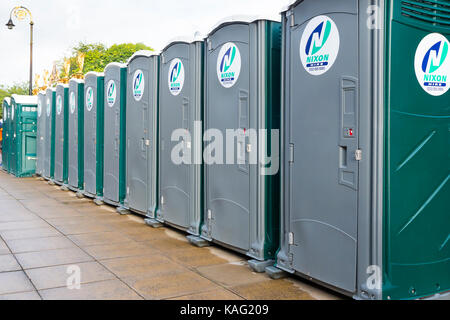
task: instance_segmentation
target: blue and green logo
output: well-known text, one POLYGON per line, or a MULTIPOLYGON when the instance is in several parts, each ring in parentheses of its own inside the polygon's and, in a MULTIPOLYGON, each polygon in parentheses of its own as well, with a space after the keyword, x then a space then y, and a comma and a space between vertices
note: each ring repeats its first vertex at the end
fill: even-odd
POLYGON ((133 95, 136 101, 140 101, 142 98, 144 93, 145 87, 145 78, 143 73, 141 70, 137 70, 134 75, 133 80, 133 95))
POLYGON ((185 75, 184 66, 181 60, 177 58, 171 62, 171 63, 169 67, 168 80, 168 84, 170 93, 175 96, 179 95, 182 90, 184 85, 185 75))
POLYGON ((239 77, 241 69, 241 57, 239 49, 234 43, 227 43, 223 45, 219 53, 217 64, 217 70, 218 78, 223 87, 228 88, 232 87, 235 84, 239 77))
POLYGON ((108 83, 107 90, 107 102, 109 107, 113 107, 116 101, 117 94, 116 85, 114 80, 110 80, 108 83))
POLYGON ((439 96, 445 93, 449 90, 450 62, 449 48, 450 44, 446 37, 438 33, 432 33, 423 38, 416 51, 415 62, 415 68, 417 79, 424 90, 431 95, 435 96, 439 96))
POLYGON ((340 41, 339 32, 337 27, 333 20, 326 16, 318 16, 310 20, 311 21, 305 27, 300 44, 300 56, 304 67, 311 75, 320 75, 326 72, 334 63, 339 53, 340 41))

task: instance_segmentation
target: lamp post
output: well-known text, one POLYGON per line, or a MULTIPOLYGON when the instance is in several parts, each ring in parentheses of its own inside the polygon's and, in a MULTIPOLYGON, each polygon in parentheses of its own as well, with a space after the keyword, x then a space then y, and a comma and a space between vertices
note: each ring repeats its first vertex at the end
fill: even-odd
POLYGON ((10 19, 6 25, 10 31, 15 27, 13 21, 13 17, 20 21, 24 20, 28 17, 30 21, 30 63, 29 86, 29 95, 32 95, 33 89, 33 29, 34 23, 32 15, 30 10, 22 6, 17 7, 13 8, 10 14, 10 19))

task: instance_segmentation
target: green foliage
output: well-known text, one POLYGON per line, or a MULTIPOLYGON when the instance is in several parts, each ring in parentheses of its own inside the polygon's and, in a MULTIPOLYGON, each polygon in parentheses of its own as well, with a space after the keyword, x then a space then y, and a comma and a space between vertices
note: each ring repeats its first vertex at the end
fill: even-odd
POLYGON ((2 107, 0 109, 0 117, 2 120, 3 116, 3 102, 4 98, 9 97, 14 94, 23 95, 28 95, 29 91, 29 86, 27 82, 23 82, 25 83, 16 83, 11 86, 8 87, 0 86, 0 102, 2 107))
MULTIPOLYGON (((131 43, 117 44, 113 45, 109 48, 103 44, 99 43, 93 44, 80 43, 72 49, 71 56, 66 58, 70 59, 71 66, 70 70, 69 79, 75 73, 80 72, 84 74, 91 71, 99 72, 103 72, 105 67, 110 63, 113 62, 125 63, 134 53, 140 50, 153 50, 152 48, 140 43, 135 44, 131 43), (82 71, 78 69, 77 57, 79 53, 85 53, 84 67, 82 71)), ((60 77, 68 77, 64 73, 63 67, 64 59, 62 59, 58 65, 61 72, 60 77)))

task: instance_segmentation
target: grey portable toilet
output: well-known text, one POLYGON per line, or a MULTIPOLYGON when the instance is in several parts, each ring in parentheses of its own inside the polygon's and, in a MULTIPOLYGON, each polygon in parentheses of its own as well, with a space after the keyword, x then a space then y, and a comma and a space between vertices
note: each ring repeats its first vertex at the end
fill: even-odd
POLYGON ((127 191, 125 203, 125 207, 135 212, 151 217, 153 217, 157 207, 157 141, 158 125, 157 121, 158 115, 158 83, 159 55, 151 51, 139 51, 130 58, 128 63, 126 132, 127 146, 126 154, 127 180, 127 191))
POLYGON ((192 149, 193 141, 201 140, 202 130, 203 100, 203 74, 204 40, 200 37, 194 38, 178 38, 171 41, 161 52, 159 98, 159 138, 158 189, 159 201, 156 219, 159 222, 168 224, 185 231, 194 236, 188 238, 193 242, 198 243, 201 230, 203 201, 202 167, 201 160, 201 145, 195 144, 196 150, 192 149), (172 156, 172 150, 181 143, 184 159, 180 158, 180 162, 174 163, 172 156), (172 141, 172 135, 176 130, 180 130, 179 141, 172 141), (200 159, 194 160, 196 152, 200 159))
POLYGON ((53 88, 49 88, 46 90, 45 101, 45 118, 46 116, 45 124, 46 122, 45 131, 45 145, 44 162, 43 177, 47 180, 51 181, 54 177, 54 173, 55 137, 55 119, 54 115, 56 110, 56 90, 53 88))
POLYGON ((69 89, 68 85, 62 84, 58 84, 56 87, 56 102, 55 125, 55 176, 54 180, 56 184, 66 187, 68 182, 68 111, 68 100, 69 98, 68 93, 69 89))
POLYGON ((42 177, 44 172, 45 150, 45 146, 46 142, 45 138, 46 128, 46 119, 47 121, 46 112, 46 97, 45 92, 42 91, 38 93, 37 118, 37 147, 36 154, 37 152, 36 169, 36 174, 42 177))
POLYGON ((127 75, 127 64, 111 63, 105 67, 105 91, 104 114, 105 127, 104 128, 104 202, 117 206, 123 206, 126 194, 126 169, 125 165, 126 147, 126 97, 127 75))
POLYGON ((85 99, 84 122, 84 195, 90 198, 95 198, 96 204, 101 204, 103 196, 103 158, 104 114, 104 73, 90 72, 85 75, 85 99))
POLYGON ((276 267, 291 273, 295 273, 357 299, 417 299, 449 294, 450 286, 450 141, 449 137, 450 119, 450 54, 450 3, 445 1, 298 0, 283 12, 283 30, 282 169, 281 244, 276 267))
POLYGON ((232 17, 219 23, 208 35, 205 51, 205 144, 205 208, 206 214, 201 237, 221 244, 255 259, 249 263, 255 271, 263 272, 265 267, 272 263, 278 248, 279 216, 279 176, 278 172, 279 162, 278 148, 279 132, 281 23, 268 19, 243 17, 232 17), (219 142, 227 137, 223 144, 224 152, 219 142))
POLYGON ((68 185, 69 189, 75 192, 81 192, 84 188, 84 80, 78 79, 71 79, 69 82, 69 107, 68 122, 69 130, 68 153, 68 185))

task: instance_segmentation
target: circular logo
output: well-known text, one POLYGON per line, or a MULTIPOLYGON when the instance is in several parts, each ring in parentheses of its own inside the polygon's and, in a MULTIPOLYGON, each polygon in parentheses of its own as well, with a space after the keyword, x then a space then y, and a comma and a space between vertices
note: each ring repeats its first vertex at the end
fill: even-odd
POLYGON ((37 111, 38 117, 41 117, 42 111, 42 103, 41 99, 38 100, 37 111))
POLYGON ((134 75, 133 80, 133 93, 134 99, 139 102, 142 98, 144 94, 145 88, 145 78, 143 73, 141 70, 137 70, 134 75))
POLYGON ((339 31, 334 21, 327 16, 317 16, 310 21, 305 28, 300 43, 300 56, 303 66, 308 73, 315 76, 324 74, 332 67, 336 60, 339 53, 340 45, 340 40, 339 31))
POLYGON ((235 44, 230 42, 223 45, 219 53, 217 64, 217 73, 219 81, 223 87, 228 88, 232 88, 239 78, 240 73, 241 69, 241 57, 239 49, 235 44))
POLYGON ((94 93, 92 87, 89 87, 86 92, 86 107, 87 111, 91 111, 93 107, 94 103, 94 93))
POLYGON ((51 102, 49 97, 47 100, 47 104, 46 111, 47 117, 49 117, 51 113, 51 102))
POLYGON ((168 82, 169 90, 172 95, 176 96, 180 94, 183 88, 185 77, 185 73, 184 66, 181 60, 177 58, 171 62, 169 69, 168 78, 168 82))
POLYGON ((75 92, 72 92, 70 93, 69 104, 71 114, 73 114, 75 112, 76 106, 76 101, 75 92))
POLYGON ((117 95, 116 85, 113 79, 108 82, 107 89, 107 103, 109 107, 113 107, 116 101, 117 95))
POLYGON ((56 101, 56 110, 58 115, 60 115, 62 111, 62 98, 59 94, 56 101))
POLYGON ((449 50, 450 44, 446 37, 438 33, 432 33, 423 38, 416 51, 415 58, 415 71, 417 79, 422 88, 429 94, 433 96, 440 96, 444 94, 449 90, 450 64, 450 57, 449 50))

